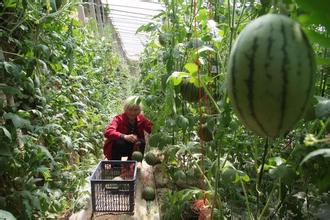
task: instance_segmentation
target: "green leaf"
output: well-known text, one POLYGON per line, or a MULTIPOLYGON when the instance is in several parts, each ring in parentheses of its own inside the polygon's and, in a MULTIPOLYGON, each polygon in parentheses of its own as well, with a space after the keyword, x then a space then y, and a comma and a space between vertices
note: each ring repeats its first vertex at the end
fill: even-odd
POLYGON ((31 126, 30 121, 27 120, 22 118, 19 116, 13 113, 5 113, 3 117, 7 120, 11 120, 13 123, 16 129, 17 128, 31 128, 31 126))
POLYGON ((17 1, 15 0, 4 0, 4 4, 5 8, 15 8, 16 6, 17 1))
POLYGON ((4 210, 0 210, 0 219, 11 220, 16 220, 16 218, 9 212, 4 210))
POLYGON ((284 159, 280 157, 274 157, 269 159, 269 163, 272 165, 274 165, 278 166, 286 162, 285 159, 284 159))
POLYGON ((188 63, 186 64, 185 64, 184 68, 188 70, 190 74, 191 73, 192 74, 197 72, 198 70, 198 65, 194 63, 188 63))
POLYGON ((50 168, 49 168, 45 166, 41 166, 37 168, 36 171, 36 172, 40 172, 43 176, 44 179, 48 181, 52 179, 51 178, 50 168))
POLYGON ((136 32, 136 33, 143 32, 151 32, 157 30, 157 25, 153 23, 150 23, 143 25, 138 28, 136 32))
POLYGON ((189 75, 188 73, 184 72, 178 72, 176 71, 172 73, 168 78, 166 82, 167 83, 172 82, 174 86, 179 85, 181 82, 183 77, 188 77, 189 75))
POLYGON ((66 146, 66 147, 71 148, 73 148, 72 141, 71 137, 70 137, 66 135, 62 135, 61 137, 62 141, 66 146))
POLYGON ((211 52, 215 52, 216 51, 212 48, 208 46, 203 46, 199 49, 198 49, 197 53, 200 54, 203 52, 207 51, 211 52))
POLYGON ((0 154, 1 156, 5 156, 8 157, 12 155, 11 149, 13 148, 6 143, 4 143, 4 145, 3 143, 1 147, 0 145, 0 154))
POLYGON ((54 162, 54 158, 53 157, 50 153, 47 148, 41 145, 36 145, 37 149, 38 147, 40 151, 45 155, 52 161, 54 162))
POLYGON ((317 156, 330 157, 330 148, 326 148, 328 149, 319 149, 314 151, 310 153, 304 158, 300 164, 301 165, 306 162, 312 158, 316 157, 317 156))
POLYGON ((330 59, 329 58, 317 57, 316 56, 317 65, 330 65, 330 59))
POLYGON ((189 124, 189 120, 185 117, 183 115, 179 115, 176 120, 176 125, 180 128, 184 130, 186 130, 188 128, 189 124))
POLYGON ((209 14, 207 9, 200 9, 197 17, 196 18, 197 21, 206 21, 208 17, 208 13, 209 14))
POLYGON ((22 205, 23 203, 23 208, 27 214, 28 219, 31 219, 32 217, 32 208, 30 204, 30 202, 32 199, 33 198, 31 193, 27 191, 24 191, 27 193, 22 193, 20 194, 24 194, 23 197, 25 196, 26 199, 23 199, 22 205))
POLYGON ((12 140, 11 134, 4 126, 0 126, 0 127, 3 131, 6 137, 8 137, 8 139, 12 140))
POLYGON ((317 118, 329 118, 330 116, 330 99, 323 97, 317 97, 318 101, 318 103, 315 107, 315 114, 317 118))
POLYGON ((83 146, 87 149, 91 151, 92 150, 94 149, 94 145, 92 143, 88 142, 83 142, 83 146))
POLYGON ((246 182, 249 182, 250 181, 250 177, 248 175, 245 175, 241 176, 241 179, 246 182))
POLYGON ((244 172, 239 170, 237 170, 235 180, 234 182, 237 183, 241 180, 245 181, 243 182, 248 182, 250 181, 250 177, 244 172))
POLYGON ((0 85, 0 89, 4 92, 3 93, 11 95, 15 95, 19 94, 17 95, 21 94, 21 93, 18 88, 10 86, 4 86, 0 85))
POLYGON ((152 135, 151 135, 149 139, 149 146, 152 148, 157 148, 161 149, 165 146, 171 143, 171 136, 164 134, 157 133, 152 135))
POLYGON ((309 22, 315 24, 319 24, 324 25, 328 27, 330 26, 330 18, 328 15, 329 9, 330 11, 329 5, 329 1, 327 0, 310 1, 306 0, 296 0, 297 5, 305 11, 309 16, 309 22))
POLYGON ((65 130, 63 128, 62 126, 58 124, 52 123, 53 124, 48 124, 42 128, 48 131, 48 132, 52 132, 59 133, 65 130))
POLYGON ((158 143, 158 141, 160 138, 160 134, 156 133, 157 134, 152 134, 149 138, 149 142, 148 142, 150 147, 153 148, 153 147, 157 147, 158 143))
POLYGON ((41 54, 46 57, 48 57, 50 55, 50 51, 48 47, 49 46, 47 46, 43 44, 39 44, 35 46, 35 51, 37 56, 40 56, 41 54))
POLYGON ((19 78, 22 72, 21 68, 17 65, 11 62, 4 62, 4 65, 5 69, 7 72, 8 73, 17 78, 19 78))
POLYGON ((50 5, 52 9, 52 13, 53 12, 57 11, 56 2, 56 0, 50 0, 50 5))
POLYGON ((295 181, 297 175, 296 174, 293 168, 289 165, 282 164, 274 169, 271 169, 269 173, 270 173, 270 176, 272 176, 275 178, 281 178, 282 182, 282 183, 290 185, 291 184, 295 181))
POLYGON ((325 35, 326 33, 325 31, 324 34, 322 34, 313 30, 308 29, 306 30, 305 31, 307 35, 308 35, 309 39, 315 43, 319 44, 322 47, 326 48, 330 48, 330 38, 325 35))

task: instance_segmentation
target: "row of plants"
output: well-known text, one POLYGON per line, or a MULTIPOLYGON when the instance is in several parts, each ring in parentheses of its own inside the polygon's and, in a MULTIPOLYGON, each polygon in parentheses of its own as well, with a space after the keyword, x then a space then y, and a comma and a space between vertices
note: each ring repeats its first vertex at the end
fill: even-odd
POLYGON ((92 20, 86 25, 79 22, 76 15, 77 1, 47 1, 5 0, 0 2, 0 168, 0 210, 0 214, 10 212, 18 219, 35 219, 65 216, 83 207, 87 193, 83 190, 92 169, 102 155, 103 136, 102 132, 111 115, 119 111, 119 104, 126 90, 127 69, 122 63, 111 38, 113 32, 107 26, 103 37, 95 31, 98 25, 92 20))
POLYGON ((150 147, 158 150, 156 154, 163 160, 156 173, 156 186, 159 179, 166 180, 158 184, 158 192, 162 192, 160 196, 162 219, 203 219, 207 218, 218 219, 268 219, 272 218, 287 219, 326 219, 326 213, 330 205, 329 140, 329 60, 328 49, 330 41, 328 34, 330 20, 326 16, 327 1, 311 2, 297 0, 277 1, 258 1, 236 0, 221 1, 179 0, 164 0, 165 10, 155 17, 153 22, 143 26, 138 30, 148 32, 152 37, 141 59, 141 85, 140 90, 145 98, 145 106, 144 110, 154 123, 153 131, 149 141, 150 147), (314 97, 306 113, 292 130, 275 138, 264 138, 257 135, 242 124, 242 118, 232 110, 233 100, 228 98, 228 89, 227 74, 229 56, 238 35, 251 21, 267 13, 284 14, 300 24, 312 45, 317 63, 314 97))

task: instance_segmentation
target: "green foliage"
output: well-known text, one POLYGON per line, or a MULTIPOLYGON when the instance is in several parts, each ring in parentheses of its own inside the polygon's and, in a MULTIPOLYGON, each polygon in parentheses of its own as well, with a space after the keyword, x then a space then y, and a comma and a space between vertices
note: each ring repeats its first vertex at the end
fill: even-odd
POLYGON ((176 192, 172 191, 166 191, 162 194, 160 199, 161 201, 161 211, 162 215, 161 218, 166 219, 189 219, 190 215, 188 214, 192 214, 192 210, 184 210, 187 208, 191 208, 190 204, 191 206, 192 201, 196 200, 202 196, 202 192, 198 189, 187 189, 176 192))
POLYGON ((292 0, 232 1, 211 1, 207 4, 202 1, 172 1, 164 0, 165 10, 155 17, 153 23, 144 27, 140 31, 149 31, 151 38, 140 61, 141 75, 141 87, 149 104, 143 109, 154 122, 154 129, 151 144, 164 152, 163 168, 171 175, 174 186, 171 192, 164 193, 161 202, 163 219, 179 219, 190 204, 192 190, 186 187, 198 187, 201 192, 208 192, 213 206, 213 219, 244 219, 254 216, 259 219, 286 218, 318 218, 328 205, 329 189, 329 157, 325 157, 329 144, 328 136, 329 131, 328 106, 329 87, 328 83, 329 67, 329 19, 328 15, 329 5, 327 0, 315 1, 292 0), (225 73, 227 68, 228 57, 235 38, 250 21, 270 12, 285 14, 299 22, 306 33, 317 58, 316 88, 315 94, 317 98, 310 108, 310 115, 299 121, 296 129, 269 143, 269 150, 264 152, 264 140, 258 138, 244 128, 232 111, 226 91, 225 73), (195 103, 189 103, 181 98, 178 87, 184 77, 191 77, 196 86, 202 86, 208 96, 195 103), (197 132, 206 114, 206 123, 212 123, 211 130, 215 140, 201 144, 197 132), (174 175, 177 171, 191 177, 193 173, 203 174, 189 185, 186 180, 181 188, 176 186, 174 175), (159 145, 156 140, 165 135, 171 137, 173 142, 159 145), (305 163, 301 163, 307 155, 312 155, 305 163), (194 172, 199 169, 203 172, 194 172), (184 192, 179 190, 184 188, 184 192))
MULTIPOLYGON (((74 2, 68 1, 26 1, 6 0, 0 4, 0 56, 0 122, 0 167, 0 209, 7 210, 19 219, 55 218, 60 215, 64 216, 83 207, 82 201, 78 199, 85 192, 79 192, 84 185, 92 167, 96 164, 101 155, 101 148, 103 140, 102 132, 108 120, 108 115, 120 111, 118 107, 123 95, 120 88, 120 84, 126 76, 126 69, 122 68, 119 57, 114 49, 110 38, 99 36, 93 33, 94 25, 91 21, 90 25, 84 26, 74 19, 74 2)), ((111 36, 111 30, 106 30, 106 36, 111 36)))

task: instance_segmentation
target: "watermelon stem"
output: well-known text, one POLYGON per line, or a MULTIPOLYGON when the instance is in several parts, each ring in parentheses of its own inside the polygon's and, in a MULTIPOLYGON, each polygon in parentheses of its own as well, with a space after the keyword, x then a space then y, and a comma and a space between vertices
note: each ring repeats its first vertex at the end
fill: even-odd
POLYGON ((262 162, 259 174, 258 179, 256 186, 257 196, 257 203, 256 218, 257 218, 259 210, 259 205, 260 195, 263 193, 261 192, 260 192, 259 188, 262 182, 263 173, 264 169, 265 159, 266 161, 266 156, 268 152, 269 144, 269 140, 267 137, 265 140, 264 150, 262 158, 262 162))
POLYGON ((218 105, 208 89, 207 88, 203 81, 201 81, 201 84, 208 97, 209 97, 216 108, 217 111, 220 115, 221 111, 218 105))

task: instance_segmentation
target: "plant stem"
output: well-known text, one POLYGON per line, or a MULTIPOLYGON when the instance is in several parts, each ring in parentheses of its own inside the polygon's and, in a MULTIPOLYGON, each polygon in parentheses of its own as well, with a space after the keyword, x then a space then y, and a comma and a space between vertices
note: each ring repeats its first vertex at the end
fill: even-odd
POLYGON ((13 56, 25 57, 19 54, 6 51, 0 50, 0 52, 5 53, 3 54, 15 55, 13 56))
MULTIPOLYGON (((201 168, 198 164, 198 163, 195 162, 195 164, 197 168, 205 180, 208 186, 208 189, 212 189, 212 186, 210 182, 206 176, 203 172, 201 168)), ((190 154, 192 154, 191 151, 190 154)))
MULTIPOLYGON (((228 13, 228 26, 231 27, 231 22, 232 24, 231 19, 231 15, 230 4, 230 0, 227 1, 228 13)), ((230 52, 230 47, 229 50, 230 52)))
MULTIPOLYGON (((243 9, 242 9, 240 14, 236 25, 234 26, 238 27, 241 22, 243 15, 243 14, 245 10, 246 6, 245 2, 246 4, 246 0, 244 0, 242 4, 243 4, 243 9)), ((237 28, 235 28, 234 32, 234 36, 232 37, 236 37, 237 32, 237 28)))
POLYGON ((310 203, 308 193, 309 193, 308 188, 307 182, 306 179, 304 183, 305 187, 306 201, 307 216, 309 216, 310 203))
MULTIPOLYGON (((329 75, 329 68, 330 67, 326 66, 324 68, 323 66, 321 73, 322 73, 321 80, 321 96, 323 97, 325 96, 325 92, 327 83, 326 84, 328 73, 329 75)), ((327 59, 327 52, 328 52, 327 48, 325 48, 323 54, 323 58, 327 59)), ((327 36, 328 38, 328 33, 327 36)))
MULTIPOLYGON (((231 14, 229 13, 233 13, 232 14, 231 20, 229 16, 229 20, 230 35, 229 50, 229 55, 231 50, 234 34, 234 24, 235 24, 234 20, 235 16, 235 12, 236 0, 234 0, 233 5, 232 11, 231 12, 230 6, 231 5, 228 5, 229 15, 231 14)), ((229 0, 228 2, 230 2, 229 0)))
POLYGON ((275 191, 275 187, 276 185, 274 184, 272 189, 269 195, 266 203, 260 215, 257 219, 260 220, 262 219, 262 217, 264 214, 269 205, 270 201, 272 197, 272 195, 274 192, 275 191))
MULTIPOLYGON (((212 203, 211 212, 211 219, 213 219, 214 209, 218 192, 218 187, 220 176, 220 172, 218 171, 222 170, 218 168, 220 167, 220 157, 221 159, 220 150, 220 143, 219 145, 217 140, 216 138, 217 152, 217 167, 218 169, 216 169, 216 178, 215 185, 214 189, 215 191, 212 203)), ((219 208, 221 215, 222 213, 222 204, 221 197, 219 194, 219 208)), ((221 141, 221 138, 220 139, 221 141)))
POLYGON ((253 215, 251 211, 248 199, 248 196, 246 191, 245 186, 241 178, 239 179, 243 190, 244 195, 246 200, 246 204, 250 220, 251 219, 253 219, 253 215))
POLYGON ((259 174, 258 179, 256 186, 257 196, 257 204, 256 217, 257 217, 259 210, 259 204, 260 196, 261 192, 260 192, 259 188, 262 182, 262 178, 264 169, 265 159, 266 161, 266 156, 268 151, 269 143, 269 139, 267 138, 266 137, 265 142, 264 150, 262 158, 262 162, 259 174))
POLYGON ((200 81, 203 88, 207 94, 209 98, 210 98, 212 102, 215 106, 219 114, 220 114, 221 111, 219 107, 211 94, 205 85, 202 80, 200 81))
POLYGON ((287 193, 287 192, 283 195, 282 196, 282 191, 281 187, 282 183, 281 184, 281 179, 280 177, 279 184, 279 190, 278 201, 276 205, 275 206, 274 211, 269 214, 265 219, 272 219, 273 217, 278 211, 281 207, 286 197, 287 193))
MULTIPOLYGON (((324 124, 323 126, 318 133, 316 137, 318 138, 316 139, 320 139, 323 134, 326 130, 328 125, 330 122, 330 118, 328 118, 324 124)), ((323 140, 319 140, 321 141, 325 141, 326 139, 326 138, 323 140)))

